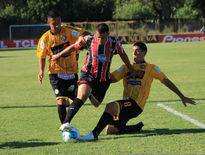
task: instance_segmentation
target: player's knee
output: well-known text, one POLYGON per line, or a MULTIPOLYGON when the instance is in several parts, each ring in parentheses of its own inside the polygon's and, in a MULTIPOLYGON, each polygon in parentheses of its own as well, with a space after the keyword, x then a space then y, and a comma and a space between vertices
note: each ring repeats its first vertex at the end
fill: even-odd
POLYGON ((110 102, 112 103, 109 103, 106 105, 105 112, 110 113, 108 114, 113 115, 117 114, 118 110, 117 112, 117 106, 115 102, 110 102))
POLYGON ((107 135, 110 134, 118 134, 119 132, 118 128, 115 127, 111 125, 107 125, 105 132, 107 135))
POLYGON ((91 102, 94 106, 95 107, 97 108, 101 103, 102 102, 91 102))
POLYGON ((60 105, 65 105, 66 104, 66 100, 61 98, 60 97, 57 101, 57 104, 60 105))
POLYGON ((97 107, 102 103, 96 99, 93 95, 92 92, 89 97, 90 100, 93 106, 94 105, 96 107, 97 107))

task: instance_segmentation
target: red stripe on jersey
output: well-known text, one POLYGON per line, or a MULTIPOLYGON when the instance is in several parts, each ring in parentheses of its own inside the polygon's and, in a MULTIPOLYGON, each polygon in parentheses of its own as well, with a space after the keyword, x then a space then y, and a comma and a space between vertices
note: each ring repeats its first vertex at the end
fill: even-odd
POLYGON ((107 41, 104 47, 104 53, 107 58, 107 59, 103 65, 102 71, 103 69, 101 76, 101 81, 106 81, 106 72, 108 69, 108 64, 112 62, 109 62, 110 58, 110 53, 111 55, 110 50, 111 43, 109 39, 108 43, 107 41))
MULTIPOLYGON (((100 82, 105 81, 110 79, 111 75, 109 71, 110 71, 111 60, 113 55, 113 39, 110 37, 108 37, 108 39, 105 45, 98 45, 97 38, 94 36, 90 37, 86 40, 88 47, 88 53, 86 61, 84 62, 83 71, 90 73, 96 78, 99 78, 100 82), (104 58, 106 57, 106 59, 104 58), (105 62, 104 60, 105 59, 105 62)), ((119 42, 116 42, 115 46, 118 54, 120 54, 124 52, 123 48, 119 42)))
POLYGON ((89 54, 88 54, 86 59, 83 65, 83 69, 82 70, 86 72, 87 72, 87 67, 86 67, 88 63, 90 55, 89 57, 89 54))
POLYGON ((94 38, 91 45, 92 53, 92 60, 93 58, 92 67, 92 75, 95 77, 97 77, 97 73, 98 63, 98 58, 94 56, 98 56, 98 45, 97 38, 94 38))
POLYGON ((124 51, 124 50, 119 41, 117 41, 116 46, 118 54, 122 54, 124 51))
POLYGON ((88 84, 92 89, 92 87, 89 82, 85 81, 77 81, 77 83, 78 85, 83 84, 88 84))

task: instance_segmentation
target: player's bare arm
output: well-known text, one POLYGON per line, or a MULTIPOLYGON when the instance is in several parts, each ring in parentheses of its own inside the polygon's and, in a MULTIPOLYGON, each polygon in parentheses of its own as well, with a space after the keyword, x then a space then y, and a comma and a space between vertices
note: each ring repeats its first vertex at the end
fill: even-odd
POLYGON ((44 71, 46 62, 44 58, 40 58, 39 61, 39 71, 40 69, 38 76, 38 80, 41 85, 43 80, 44 75, 44 71))
POLYGON ((182 104, 183 102, 184 106, 187 106, 186 102, 187 103, 194 105, 195 105, 195 103, 194 98, 190 98, 183 95, 180 90, 176 87, 174 83, 173 83, 168 79, 164 79, 163 81, 163 85, 164 83, 167 87, 178 95, 182 101, 182 104))
POLYGON ((75 44, 73 44, 66 48, 62 51, 57 54, 52 56, 51 60, 54 61, 61 57, 62 56, 70 53, 75 51, 80 48, 86 46, 86 43, 83 37, 81 35, 78 40, 75 44))
POLYGON ((54 61, 61 57, 62 56, 72 52, 76 50, 75 49, 73 45, 70 45, 70 46, 66 48, 62 51, 57 54, 53 55, 51 59, 53 61, 54 61))

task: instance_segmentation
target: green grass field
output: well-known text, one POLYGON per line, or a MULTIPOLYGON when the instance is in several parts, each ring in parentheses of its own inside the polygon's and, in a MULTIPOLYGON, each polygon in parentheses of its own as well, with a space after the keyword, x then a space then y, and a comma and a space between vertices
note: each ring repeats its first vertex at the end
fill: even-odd
MULTIPOLYGON (((38 60, 36 56, 36 49, 0 49, 0 109, 0 155, 17 154, 30 154, 34 155, 49 154, 127 154, 205 154, 205 118, 205 79, 205 42, 196 42, 194 43, 177 43, 155 44, 147 44, 148 50, 146 60, 157 65, 178 87, 185 95, 196 99, 197 106, 189 105, 185 108, 177 96, 162 84, 158 81, 154 81, 152 86, 150 95, 144 111, 138 118, 131 120, 127 124, 133 124, 143 120, 145 125, 141 133, 120 135, 105 135, 104 130, 101 134, 98 141, 92 142, 65 143, 62 141, 61 132, 58 131, 60 124, 58 117, 54 94, 49 83, 48 76, 46 73, 42 86, 37 81, 38 67, 38 60), (183 118, 158 106, 159 103, 180 112, 184 116, 188 116, 189 120, 183 118), (200 122, 202 126, 195 125, 196 121, 200 122), (194 119, 194 122, 189 122, 190 119, 194 119)), ((105 107, 106 103, 118 99, 122 99, 122 83, 120 82, 111 85, 107 93, 103 103, 99 108, 93 107, 88 100, 74 118, 71 124, 79 129, 82 136, 91 131, 95 126, 105 107)), ((122 63, 119 56, 114 56, 112 64, 111 71, 117 69, 122 63)), ((131 61, 132 45, 123 45, 131 61)), ((81 66, 85 58, 85 52, 80 54, 79 66, 81 66)))

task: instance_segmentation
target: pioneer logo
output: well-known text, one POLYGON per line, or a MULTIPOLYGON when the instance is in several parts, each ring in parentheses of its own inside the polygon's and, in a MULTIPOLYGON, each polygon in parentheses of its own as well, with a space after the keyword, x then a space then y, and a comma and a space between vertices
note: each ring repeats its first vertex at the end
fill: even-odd
POLYGON ((180 35, 182 36, 178 35, 165 35, 163 38, 162 42, 164 43, 167 42, 194 42, 203 41, 205 40, 205 36, 195 36, 189 35, 191 36, 187 35, 180 35))

